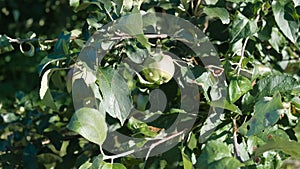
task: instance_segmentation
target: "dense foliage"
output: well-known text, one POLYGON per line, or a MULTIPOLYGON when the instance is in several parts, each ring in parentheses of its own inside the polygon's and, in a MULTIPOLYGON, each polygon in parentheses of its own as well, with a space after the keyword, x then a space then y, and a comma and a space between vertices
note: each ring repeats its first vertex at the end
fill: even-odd
MULTIPOLYGON (((26 0, 22 1, 5 0, 0 3, 0 168, 178 168, 190 169, 195 168, 299 168, 300 148, 300 40, 299 36, 300 0, 227 0, 164 0, 160 1, 144 0, 93 0, 89 1, 71 0, 26 0), (146 34, 145 27, 157 25, 160 21, 150 14, 156 12, 181 18, 193 24, 206 35, 213 46, 220 60, 207 64, 202 59, 205 53, 191 50, 192 46, 198 43, 199 35, 193 30, 179 30, 174 37, 146 34), (100 44, 96 51, 106 51, 101 61, 95 70, 90 70, 89 62, 85 65, 86 72, 93 80, 85 79, 79 83, 74 82, 78 76, 78 62, 95 55, 94 43, 100 44), (197 87, 192 95, 182 96, 180 85, 187 81, 197 87), (110 132, 118 132, 136 139, 123 143, 109 138, 110 132), (139 155, 139 152, 134 152, 129 148, 140 149, 145 153, 142 159, 126 155, 139 155), (151 154, 167 145, 174 145, 170 149, 155 155, 151 154), (104 146, 108 143, 113 143, 116 155, 104 146), (138 66, 142 63, 146 63, 147 68, 139 73, 138 66), (164 66, 162 62, 167 63, 169 70, 162 72, 160 68, 164 66), (106 42, 105 38, 118 39, 118 43, 106 42), (111 31, 103 33, 103 25, 111 31), (152 59, 147 58, 148 53, 155 55, 152 59), (128 34, 116 34, 120 30, 128 34), (81 103, 78 98, 88 99, 81 103), (188 106, 182 106, 183 99, 188 106), (197 104, 189 104, 198 99, 197 104), (192 124, 191 128, 185 128, 188 124, 192 124), (175 121, 179 116, 181 121, 175 121)), ((172 29, 177 29, 176 24, 164 24, 172 29)))

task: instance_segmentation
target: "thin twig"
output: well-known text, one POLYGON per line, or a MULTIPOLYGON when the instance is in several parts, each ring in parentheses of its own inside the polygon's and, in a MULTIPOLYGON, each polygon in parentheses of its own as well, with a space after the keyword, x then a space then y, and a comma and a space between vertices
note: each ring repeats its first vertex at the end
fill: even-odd
POLYGON ((204 27, 202 31, 204 32, 202 33, 205 33, 209 25, 209 17, 207 16, 206 15, 205 20, 204 27))
POLYGON ((186 130, 187 129, 183 130, 170 136, 165 138, 165 139, 160 140, 152 144, 151 145, 149 148, 149 149, 146 156, 145 161, 147 160, 152 150, 157 146, 165 142, 174 138, 183 134, 186 130))
MULTIPOLYGON (((108 39, 113 40, 127 39, 136 38, 133 36, 128 34, 118 33, 114 33, 118 36, 115 36, 108 39)), ((166 38, 169 36, 166 34, 144 34, 145 37, 150 39, 157 38, 166 38)))
MULTIPOLYGON (((16 39, 6 36, 6 37, 9 41, 11 43, 17 43, 19 44, 27 42, 43 41, 45 43, 53 43, 59 40, 57 39, 59 38, 51 39, 45 39, 39 38, 23 39, 16 39)), ((71 35, 70 40, 73 40, 77 38, 76 36, 72 36, 71 35)))
POLYGON ((105 155, 103 151, 101 145, 100 147, 100 151, 103 156, 103 160, 107 160, 109 159, 111 160, 116 159, 118 158, 127 156, 136 152, 141 151, 145 149, 149 148, 149 149, 146 156, 145 161, 146 161, 149 156, 151 151, 152 151, 152 149, 161 144, 176 137, 181 135, 185 132, 187 131, 185 130, 183 130, 179 132, 169 136, 154 143, 149 146, 146 146, 140 149, 134 150, 136 149, 131 150, 115 155, 105 155))
POLYGON ((244 162, 243 161, 240 155, 238 148, 237 135, 237 130, 238 132, 236 121, 236 117, 235 117, 231 120, 233 120, 233 137, 234 147, 234 151, 235 155, 240 162, 244 162))

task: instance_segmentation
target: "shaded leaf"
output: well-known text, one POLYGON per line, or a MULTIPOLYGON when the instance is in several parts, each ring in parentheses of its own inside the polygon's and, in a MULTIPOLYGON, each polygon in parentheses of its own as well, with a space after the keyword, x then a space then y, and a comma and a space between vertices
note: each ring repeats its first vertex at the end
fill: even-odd
POLYGON ((55 44, 54 49, 54 53, 57 54, 62 54, 62 57, 67 54, 69 53, 69 40, 70 42, 71 33, 63 32, 59 35, 57 42, 55 44))
POLYGON ((93 159, 93 162, 91 168, 92 169, 102 169, 100 167, 103 165, 101 164, 103 160, 103 155, 101 154, 97 156, 93 159))
POLYGON ((135 63, 140 64, 145 60, 146 57, 147 59, 148 54, 147 50, 141 49, 136 46, 137 45, 132 45, 132 47, 129 47, 126 51, 127 56, 135 63))
POLYGON ((14 50, 13 46, 11 44, 8 39, 6 35, 0 35, 0 54, 1 54, 12 51, 13 50, 14 50))
POLYGON ((144 47, 148 48, 150 47, 148 41, 148 39, 144 36, 143 31, 143 22, 142 15, 139 13, 135 13, 133 14, 124 16, 119 19, 117 24, 116 27, 122 32, 133 36, 137 38, 137 39, 144 47))
POLYGON ((37 158, 36 154, 37 156, 37 151, 34 145, 33 144, 29 144, 29 146, 28 144, 24 150, 23 154, 24 168, 27 169, 38 169, 38 163, 37 158))
POLYGON ((280 93, 276 93, 273 97, 272 99, 266 97, 260 100, 255 104, 254 109, 254 114, 250 120, 242 125, 240 128, 241 128, 240 133, 245 134, 248 136, 256 134, 273 125, 279 120, 280 116, 283 112, 283 106, 281 101, 281 97, 280 93), (244 133, 242 133, 246 131, 248 132, 244 133), (247 129, 247 130, 244 129, 248 128, 247 129))
POLYGON ((224 24, 229 24, 230 20, 229 18, 229 14, 228 12, 225 8, 213 7, 205 7, 203 11, 203 13, 207 14, 210 17, 215 17, 219 18, 222 22, 224 24))
POLYGON ((108 112, 112 117, 117 118, 120 120, 120 121, 122 125, 130 113, 132 106, 132 100, 129 88, 126 82, 122 76, 115 70, 111 68, 100 68, 97 73, 97 77, 99 88, 103 96, 103 106, 106 112, 108 112))
POLYGON ((102 144, 106 138, 107 132, 107 127, 106 123, 105 118, 103 115, 104 113, 92 108, 89 108, 85 107, 76 111, 74 115, 72 117, 68 125, 68 128, 78 133, 88 140, 99 145, 103 145, 102 144))
POLYGON ((95 5, 100 9, 102 9, 99 3, 97 2, 85 2, 81 3, 77 8, 76 7, 74 11, 77 12, 84 10, 90 6, 91 5, 95 5))
POLYGON ((197 160, 196 167, 198 169, 208 169, 210 164, 211 164, 222 159, 226 157, 232 157, 231 152, 231 151, 226 143, 216 140, 212 140, 208 142, 207 143, 204 148, 197 160))
POLYGON ((221 118, 222 119, 223 119, 225 115, 223 112, 223 109, 219 109, 211 108, 210 112, 209 112, 208 116, 202 126, 200 132, 199 141, 200 143, 204 143, 215 130, 219 124, 220 125, 222 122, 221 118))
POLYGON ((39 163, 45 164, 58 163, 59 163, 63 161, 61 157, 55 154, 51 153, 42 153, 44 154, 40 154, 37 156, 39 163))

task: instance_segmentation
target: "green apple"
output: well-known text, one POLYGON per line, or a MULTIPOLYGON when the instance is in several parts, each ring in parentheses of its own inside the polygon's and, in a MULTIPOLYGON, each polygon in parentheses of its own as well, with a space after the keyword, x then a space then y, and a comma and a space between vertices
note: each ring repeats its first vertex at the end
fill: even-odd
POLYGON ((172 78, 175 72, 175 68, 172 57, 168 55, 163 53, 158 53, 160 54, 157 54, 152 57, 147 58, 145 62, 144 63, 145 69, 144 67, 143 73, 144 77, 150 82, 158 84, 161 84, 169 82, 172 78))

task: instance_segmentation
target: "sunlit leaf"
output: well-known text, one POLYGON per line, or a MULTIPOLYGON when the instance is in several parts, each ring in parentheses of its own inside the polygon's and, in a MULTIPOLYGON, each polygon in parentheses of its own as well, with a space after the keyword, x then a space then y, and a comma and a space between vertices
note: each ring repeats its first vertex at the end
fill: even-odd
POLYGON ((216 100, 218 101, 213 101, 209 103, 212 107, 216 107, 232 111, 233 112, 240 114, 242 113, 240 109, 235 105, 226 100, 216 100))
POLYGON ((232 103, 236 102, 239 98, 252 88, 251 81, 245 77, 243 76, 236 76, 231 79, 228 90, 229 92, 229 96, 231 103, 232 103))
POLYGON ((190 159, 190 158, 186 153, 185 155, 184 148, 183 149, 182 147, 181 152, 183 163, 184 169, 192 169, 193 167, 193 165, 190 159))
POLYGON ((57 109, 56 105, 51 94, 49 87, 49 81, 52 73, 56 70, 58 69, 48 69, 43 75, 42 77, 40 90, 39 93, 40 97, 43 101, 45 104, 46 105, 52 108, 53 109, 57 109))
POLYGON ((238 40, 254 35, 258 30, 257 24, 256 21, 250 20, 243 15, 244 14, 238 13, 234 20, 232 24, 232 28, 230 32, 232 38, 231 39, 231 43, 237 42, 238 40))
POLYGON ((285 39, 285 37, 281 34, 277 28, 273 27, 272 30, 271 37, 268 41, 275 50, 279 53, 280 53, 280 48, 284 46, 286 42, 285 39))
POLYGON ((123 164, 119 163, 112 163, 114 164, 110 163, 107 163, 103 165, 102 168, 103 169, 126 169, 126 168, 123 164))
POLYGON ((298 38, 299 25, 299 21, 293 16, 293 11, 295 11, 294 7, 293 7, 292 3, 287 3, 290 1, 273 1, 272 4, 272 8, 275 19, 276 22, 279 28, 288 39, 292 41, 290 42, 296 43, 296 42, 298 38))
POLYGON ((77 8, 79 6, 80 2, 80 0, 69 0, 69 5, 72 7, 77 8))

